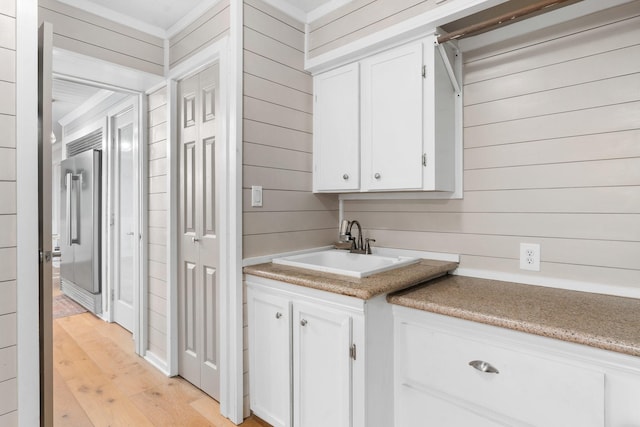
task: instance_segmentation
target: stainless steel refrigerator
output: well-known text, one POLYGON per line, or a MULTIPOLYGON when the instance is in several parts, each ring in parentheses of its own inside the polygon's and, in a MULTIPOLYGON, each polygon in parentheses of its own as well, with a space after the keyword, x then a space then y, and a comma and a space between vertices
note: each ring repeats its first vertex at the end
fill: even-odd
POLYGON ((67 159, 61 162, 61 191, 60 228, 61 232, 60 247, 61 252, 60 275, 62 292, 96 314, 102 313, 101 283, 101 150, 88 150, 67 159))

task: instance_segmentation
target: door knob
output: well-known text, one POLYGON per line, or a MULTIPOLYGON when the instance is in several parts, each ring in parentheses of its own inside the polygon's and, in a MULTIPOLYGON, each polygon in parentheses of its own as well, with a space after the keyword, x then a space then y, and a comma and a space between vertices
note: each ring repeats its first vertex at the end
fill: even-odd
POLYGON ((278 312, 275 314, 276 319, 280 319, 282 317, 282 313, 278 312))
POLYGON ((192 242, 195 243, 199 242, 200 240, 200 239, 196 237, 192 237, 192 242))
POLYGON ((306 319, 302 319, 300 322, 300 325, 304 327, 305 326, 306 326, 308 322, 307 321, 306 319))

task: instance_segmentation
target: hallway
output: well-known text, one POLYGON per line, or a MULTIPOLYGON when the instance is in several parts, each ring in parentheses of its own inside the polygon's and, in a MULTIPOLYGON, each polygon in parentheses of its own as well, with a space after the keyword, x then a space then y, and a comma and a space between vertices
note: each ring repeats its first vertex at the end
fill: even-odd
MULTIPOLYGON (((134 353, 131 334, 116 324, 109 324, 86 312, 53 320, 54 350, 54 423, 55 427, 126 426, 198 426, 233 427, 232 423, 220 415, 218 403, 180 377, 168 378, 134 353)), ((241 427, 263 427, 267 425, 251 417, 243 423, 241 427)), ((60 293, 56 285, 54 295, 60 293)))

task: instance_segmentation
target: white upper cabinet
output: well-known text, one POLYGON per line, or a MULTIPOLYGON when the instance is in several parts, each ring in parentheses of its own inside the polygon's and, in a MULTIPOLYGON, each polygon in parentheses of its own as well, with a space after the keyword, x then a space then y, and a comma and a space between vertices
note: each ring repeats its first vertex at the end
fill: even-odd
POLYGON ((461 143, 461 128, 460 57, 454 46, 434 46, 434 36, 391 49, 346 66, 315 76, 316 108, 314 112, 314 192, 375 192, 410 191, 454 192, 456 188, 456 174, 460 175, 462 150, 461 143))
POLYGON ((320 75, 314 79, 314 94, 315 98, 314 109, 314 168, 313 179, 315 191, 349 191, 358 190, 360 185, 359 110, 359 63, 354 63, 320 75))
POLYGON ((423 79, 422 75, 423 55, 422 44, 418 43, 388 51, 362 61, 362 140, 362 190, 413 190, 422 189, 422 166, 423 142, 422 128, 423 108, 423 79))

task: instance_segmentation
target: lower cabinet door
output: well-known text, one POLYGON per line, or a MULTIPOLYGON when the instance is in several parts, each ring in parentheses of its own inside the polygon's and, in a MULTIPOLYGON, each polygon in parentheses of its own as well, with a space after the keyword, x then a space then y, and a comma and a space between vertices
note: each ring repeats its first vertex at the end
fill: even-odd
POLYGON ((294 427, 351 427, 351 359, 350 355, 351 337, 351 316, 346 313, 329 309, 322 306, 308 303, 294 303, 292 312, 293 332, 294 384, 293 390, 294 412, 294 427))
POLYGON ((254 413, 275 427, 291 427, 291 358, 290 303, 288 299, 255 290, 249 288, 247 297, 249 321, 250 382, 250 406, 254 413))
POLYGON ((466 408, 461 407, 441 396, 416 389, 407 385, 402 385, 398 389, 395 417, 396 417, 395 427, 480 427, 508 427, 525 426, 525 424, 493 420, 484 415, 476 413, 466 408))

